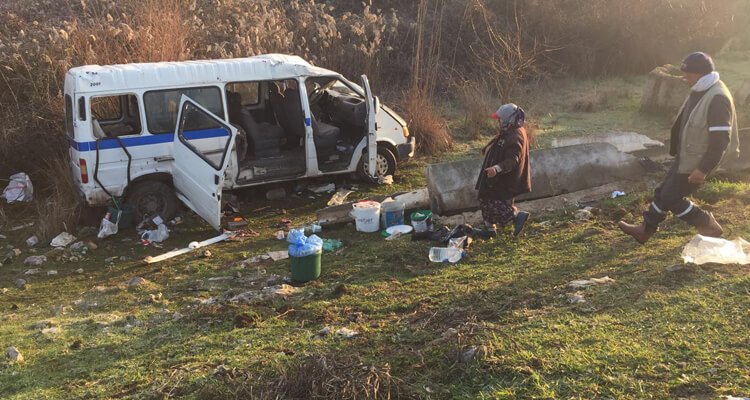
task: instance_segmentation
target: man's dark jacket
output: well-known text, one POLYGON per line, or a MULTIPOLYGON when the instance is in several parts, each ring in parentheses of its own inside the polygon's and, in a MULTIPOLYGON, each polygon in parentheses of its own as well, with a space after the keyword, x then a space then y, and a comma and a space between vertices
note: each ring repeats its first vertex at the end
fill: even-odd
POLYGON ((504 200, 510 200, 517 196, 531 191, 531 178, 529 164, 529 150, 527 136, 516 128, 502 132, 485 147, 485 158, 475 187, 479 192, 479 198, 483 199, 504 200), (486 169, 495 165, 500 165, 500 172, 492 178, 487 177, 486 169))

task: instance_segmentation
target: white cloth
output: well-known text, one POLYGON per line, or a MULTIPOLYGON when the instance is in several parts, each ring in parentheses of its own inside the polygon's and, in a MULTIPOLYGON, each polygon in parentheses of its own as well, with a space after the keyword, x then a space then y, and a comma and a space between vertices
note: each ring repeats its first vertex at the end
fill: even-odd
POLYGON ((696 84, 691 88, 692 91, 697 92, 702 92, 707 90, 710 88, 720 80, 720 76, 718 72, 714 71, 700 78, 696 84))

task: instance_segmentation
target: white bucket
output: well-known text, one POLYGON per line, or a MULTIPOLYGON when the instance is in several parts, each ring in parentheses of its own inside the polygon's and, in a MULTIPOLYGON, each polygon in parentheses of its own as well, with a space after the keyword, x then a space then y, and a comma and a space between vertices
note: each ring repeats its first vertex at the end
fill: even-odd
POLYGON ((380 226, 380 203, 372 201, 361 201, 363 202, 354 203, 351 215, 355 219, 357 231, 370 233, 378 231, 380 226))

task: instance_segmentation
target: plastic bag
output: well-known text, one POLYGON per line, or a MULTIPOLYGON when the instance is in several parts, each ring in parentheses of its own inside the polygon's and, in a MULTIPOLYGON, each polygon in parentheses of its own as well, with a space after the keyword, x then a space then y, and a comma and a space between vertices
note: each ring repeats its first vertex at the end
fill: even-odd
POLYGON ((101 240, 107 237, 118 233, 119 214, 118 212, 118 217, 116 222, 109 221, 111 214, 107 213, 101 222, 98 234, 97 233, 97 238, 101 240))
POLYGON ((3 196, 8 203, 23 202, 30 202, 33 198, 33 185, 28 175, 22 172, 10 176, 10 182, 3 192, 3 196))
POLYGON ((750 243, 740 238, 733 241, 729 241, 724 239, 708 237, 697 235, 685 246, 682 252, 682 257, 685 263, 693 263, 699 265, 708 263, 729 264, 739 264, 741 265, 750 264, 750 243))
POLYGON ((304 257, 321 253, 323 248, 323 240, 315 234, 309 237, 305 237, 303 229, 293 229, 288 234, 287 239, 290 244, 288 250, 289 257, 304 257))
POLYGON ((162 242, 169 238, 169 230, 165 224, 162 223, 158 225, 157 229, 153 230, 148 230, 142 233, 141 238, 142 241, 155 242, 162 242))

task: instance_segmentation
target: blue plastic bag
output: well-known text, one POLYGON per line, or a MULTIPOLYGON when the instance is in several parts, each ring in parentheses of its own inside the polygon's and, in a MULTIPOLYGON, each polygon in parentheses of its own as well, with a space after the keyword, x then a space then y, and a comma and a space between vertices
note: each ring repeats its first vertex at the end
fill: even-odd
POLYGON ((313 235, 308 238, 304 234, 304 230, 300 229, 293 229, 288 234, 287 239, 290 244, 288 248, 289 257, 304 257, 321 253, 323 246, 323 240, 316 235, 313 235))

